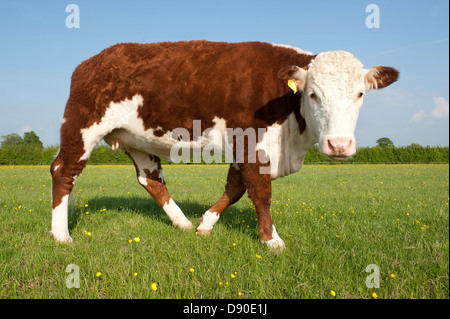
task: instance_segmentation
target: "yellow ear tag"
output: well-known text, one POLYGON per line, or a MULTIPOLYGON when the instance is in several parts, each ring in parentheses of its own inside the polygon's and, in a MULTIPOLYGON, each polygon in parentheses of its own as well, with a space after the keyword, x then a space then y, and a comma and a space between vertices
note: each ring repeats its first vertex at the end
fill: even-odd
POLYGON ((371 68, 378 68, 383 66, 381 65, 376 65, 378 66, 374 66, 371 68))
POLYGON ((295 95, 296 92, 297 93, 298 90, 294 79, 290 79, 287 84, 289 87, 290 88, 291 88, 295 95))

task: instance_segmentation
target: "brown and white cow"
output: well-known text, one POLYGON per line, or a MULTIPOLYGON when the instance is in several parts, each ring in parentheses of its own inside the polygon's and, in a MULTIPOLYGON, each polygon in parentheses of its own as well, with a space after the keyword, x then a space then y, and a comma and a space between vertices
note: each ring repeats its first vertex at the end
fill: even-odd
POLYGON ((261 241, 277 252, 286 246, 277 233, 270 216, 271 180, 294 173, 301 168, 307 150, 318 141, 321 153, 333 159, 342 160, 356 154, 354 131, 364 95, 368 90, 386 87, 397 80, 398 72, 393 68, 381 66, 366 70, 352 54, 342 51, 326 52, 316 55, 287 46, 256 42, 236 43, 222 43, 203 41, 145 44, 119 44, 106 49, 78 66, 72 76, 70 94, 62 121, 60 150, 51 167, 53 187, 52 236, 58 241, 72 241, 68 229, 68 199, 76 179, 84 168, 92 150, 103 139, 115 149, 120 148, 131 158, 135 166, 138 180, 168 215, 175 226, 190 230, 193 226, 169 195, 162 174, 160 158, 171 160, 171 149, 181 141, 174 132, 182 128, 192 137, 186 142, 190 148, 201 148, 208 144, 232 149, 234 161, 230 165, 224 193, 212 207, 205 212, 197 229, 200 235, 208 235, 224 210, 241 198, 246 190, 256 210, 261 241), (238 136, 229 136, 229 128, 245 132, 258 131, 256 143, 244 142, 244 153, 237 154, 236 147, 238 136), (202 135, 195 137, 194 124, 201 121, 202 135))

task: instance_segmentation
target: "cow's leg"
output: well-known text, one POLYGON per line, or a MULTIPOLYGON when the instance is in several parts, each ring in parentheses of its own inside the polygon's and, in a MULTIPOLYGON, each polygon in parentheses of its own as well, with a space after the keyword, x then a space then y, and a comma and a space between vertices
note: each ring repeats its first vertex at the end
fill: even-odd
POLYGON ((260 174, 260 167, 258 164, 239 164, 244 184, 248 192, 249 198, 251 199, 256 210, 258 221, 261 243, 266 244, 274 253, 285 249, 285 243, 278 235, 270 215, 271 191, 271 179, 270 174, 260 174))
POLYGON ((199 235, 210 235, 213 227, 220 217, 226 208, 239 200, 246 191, 239 168, 236 167, 236 164, 231 164, 228 172, 227 181, 224 192, 220 199, 207 211, 203 215, 201 222, 197 229, 199 235))
POLYGON ((144 187, 153 198, 166 213, 173 223, 173 225, 182 229, 193 229, 193 224, 189 221, 181 210, 173 200, 169 194, 164 181, 162 173, 162 168, 158 157, 136 150, 127 150, 126 153, 132 160, 135 166, 138 180, 140 184, 144 187))
MULTIPOLYGON (((86 143, 81 134, 81 130, 73 126, 66 122, 61 128, 61 141, 60 150, 53 162, 50 169, 52 177, 52 198, 53 202, 51 230, 51 234, 56 241, 65 242, 73 242, 69 234, 68 225, 68 205, 69 197, 76 180, 85 166, 91 152, 97 143, 86 143)), ((101 141, 101 136, 99 136, 97 141, 101 141)))

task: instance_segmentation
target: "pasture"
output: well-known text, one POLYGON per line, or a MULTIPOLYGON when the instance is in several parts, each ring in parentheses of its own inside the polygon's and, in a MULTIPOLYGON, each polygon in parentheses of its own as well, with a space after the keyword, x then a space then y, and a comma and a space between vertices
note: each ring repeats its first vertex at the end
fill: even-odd
MULTIPOLYGON (((296 174, 273 181, 271 215, 277 230, 288 249, 276 256, 259 243, 256 214, 247 195, 225 211, 209 237, 199 237, 194 230, 183 231, 173 227, 168 217, 137 182, 134 166, 88 166, 79 178, 74 191, 69 219, 73 244, 57 244, 49 235, 51 220, 51 179, 48 166, 0 166, 0 298, 376 298, 449 298, 449 165, 308 165, 296 174), (368 288, 366 267, 372 264, 379 268, 379 288, 368 288), (73 274, 65 269, 71 264, 79 268, 79 288, 66 286, 68 277, 73 274)), ((164 165, 164 175, 170 194, 196 227, 202 214, 222 195, 228 166, 164 165)))

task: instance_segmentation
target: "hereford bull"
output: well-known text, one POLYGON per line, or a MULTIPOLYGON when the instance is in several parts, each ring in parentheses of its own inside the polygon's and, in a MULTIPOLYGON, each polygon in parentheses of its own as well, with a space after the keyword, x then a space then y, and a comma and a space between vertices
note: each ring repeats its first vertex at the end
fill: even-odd
POLYGON ((209 235, 214 225, 227 207, 240 199, 246 191, 256 210, 261 241, 275 251, 284 249, 285 245, 277 233, 270 216, 271 180, 294 173, 301 168, 307 150, 318 141, 320 153, 340 161, 353 156, 356 150, 354 131, 364 95, 368 90, 386 87, 398 79, 398 70, 381 66, 367 69, 350 53, 343 51, 324 52, 316 55, 288 46, 256 42, 236 43, 222 43, 203 41, 147 44, 118 44, 81 63, 73 72, 69 97, 62 122, 60 151, 51 166, 53 188, 52 235, 57 241, 72 242, 68 229, 68 198, 94 147, 103 139, 115 149, 120 148, 129 156, 135 165, 138 181, 169 216, 175 226, 190 230, 193 226, 169 195, 162 174, 160 158, 171 160, 171 149, 182 141, 175 132, 181 128, 189 133, 190 139, 185 144, 192 148, 202 148, 207 144, 220 145, 222 151, 227 148, 232 150, 233 158, 230 165, 224 193, 212 207, 205 212, 197 229, 199 235, 209 235), (243 142, 243 153, 237 154, 238 136, 230 136, 228 128, 258 132, 255 143, 243 142), (194 134, 196 120, 201 122, 201 137, 194 134))

